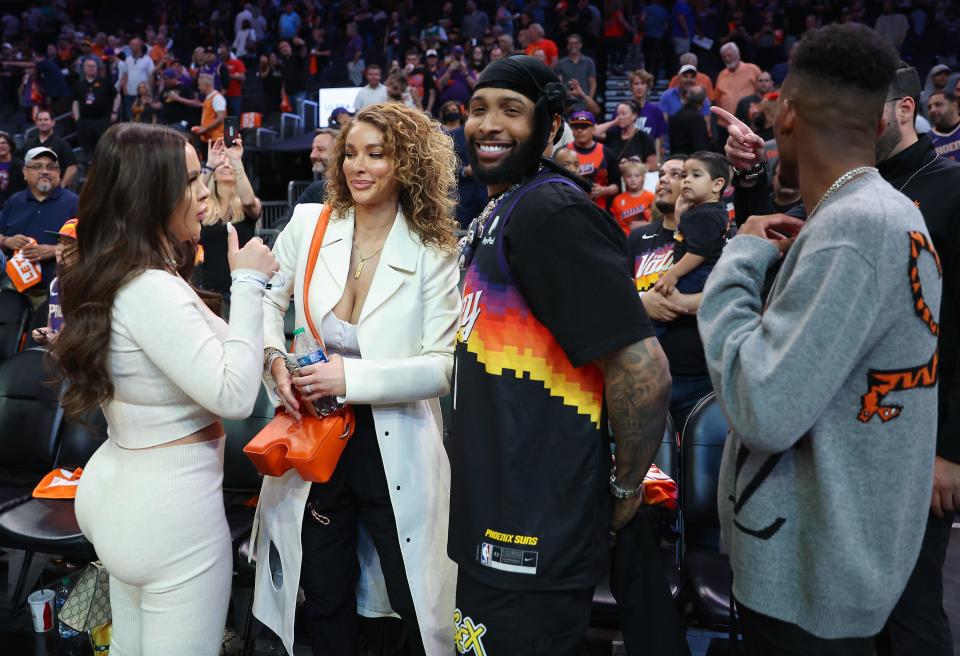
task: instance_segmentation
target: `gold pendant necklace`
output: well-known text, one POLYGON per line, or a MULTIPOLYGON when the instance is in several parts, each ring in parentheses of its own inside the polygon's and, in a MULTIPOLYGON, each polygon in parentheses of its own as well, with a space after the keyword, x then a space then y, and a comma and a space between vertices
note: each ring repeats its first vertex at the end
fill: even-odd
POLYGON ((354 279, 359 279, 363 269, 364 263, 369 260, 377 256, 383 250, 383 246, 371 255, 365 258, 363 257, 361 252, 358 247, 354 243, 354 248, 356 251, 360 260, 354 274, 354 279))

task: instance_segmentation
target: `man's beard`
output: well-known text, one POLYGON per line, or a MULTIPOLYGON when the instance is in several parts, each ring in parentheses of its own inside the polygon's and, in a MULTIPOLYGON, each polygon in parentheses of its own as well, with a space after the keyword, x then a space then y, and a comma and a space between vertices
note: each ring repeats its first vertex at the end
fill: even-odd
POLYGON ((661 214, 668 215, 675 213, 675 202, 664 201, 660 200, 656 200, 655 205, 658 210, 661 214))
POLYGON ((37 190, 41 193, 47 194, 52 190, 53 186, 52 182, 49 180, 43 179, 45 180, 39 180, 36 184, 37 190))
POLYGON ((882 162, 890 157, 902 139, 902 133, 899 125, 895 119, 888 122, 884 131, 879 137, 876 146, 876 157, 878 162, 882 162))
POLYGON ((498 164, 491 166, 481 163, 477 155, 477 148, 472 138, 469 143, 468 155, 474 178, 480 183, 488 185, 519 182, 530 169, 539 161, 540 153, 532 139, 519 142, 509 154, 498 164))
POLYGON ((314 163, 312 167, 312 171, 316 177, 321 177, 324 175, 326 167, 322 162, 314 163))

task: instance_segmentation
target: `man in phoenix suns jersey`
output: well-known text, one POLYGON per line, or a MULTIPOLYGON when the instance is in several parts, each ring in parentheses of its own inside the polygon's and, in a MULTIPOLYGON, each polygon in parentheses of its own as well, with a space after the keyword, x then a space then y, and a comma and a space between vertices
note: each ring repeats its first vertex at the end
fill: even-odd
POLYGON ((667 297, 653 288, 663 273, 670 269, 674 260, 675 233, 678 223, 674 213, 676 201, 680 194, 682 167, 687 155, 671 155, 661 166, 654 201, 661 217, 632 231, 628 239, 628 248, 632 257, 636 287, 648 316, 665 327, 658 339, 668 359, 672 381, 670 411, 677 430, 682 430, 687 416, 697 401, 713 391, 697 327, 696 313, 703 293, 685 294, 675 290, 667 297))
POLYGON ((582 110, 573 113, 569 122, 575 139, 566 146, 576 152, 580 165, 579 175, 591 183, 590 194, 600 208, 607 209, 610 200, 620 192, 620 173, 614 154, 602 143, 595 140, 596 120, 592 112, 582 110))
POLYGON ((960 103, 955 95, 947 91, 937 91, 930 95, 928 102, 928 111, 933 128, 930 134, 936 151, 939 156, 951 159, 960 162, 960 103))
POLYGON ((473 174, 489 188, 490 204, 472 224, 460 254, 466 270, 456 353, 453 436, 450 442, 451 490, 448 554, 459 565, 454 625, 456 653, 474 656, 516 654, 582 655, 595 586, 607 572, 610 534, 636 521, 642 480, 663 434, 670 380, 666 361, 630 277, 624 234, 590 198, 588 185, 540 154, 556 136, 566 104, 565 90, 554 73, 536 58, 520 55, 492 62, 480 76, 469 105, 465 132, 473 174), (608 425, 617 441, 615 468, 611 471, 608 425))

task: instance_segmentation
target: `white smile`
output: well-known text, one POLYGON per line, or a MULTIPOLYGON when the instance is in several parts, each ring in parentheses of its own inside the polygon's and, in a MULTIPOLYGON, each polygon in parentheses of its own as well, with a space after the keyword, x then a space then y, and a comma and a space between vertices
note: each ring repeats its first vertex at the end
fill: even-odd
POLYGON ((509 150, 509 146, 501 145, 478 145, 478 149, 482 152, 489 153, 500 153, 509 150))

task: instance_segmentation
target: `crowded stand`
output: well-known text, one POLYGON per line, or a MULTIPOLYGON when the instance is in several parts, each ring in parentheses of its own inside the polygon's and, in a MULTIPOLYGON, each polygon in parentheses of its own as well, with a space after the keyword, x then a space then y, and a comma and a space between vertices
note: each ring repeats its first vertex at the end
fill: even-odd
POLYGON ((129 2, 45 0, 0 6, 0 563, 9 581, 0 606, 0 654, 558 655, 643 654, 949 655, 960 649, 960 548, 952 537, 960 501, 960 6, 957 1, 829 0, 569 0, 129 2))

